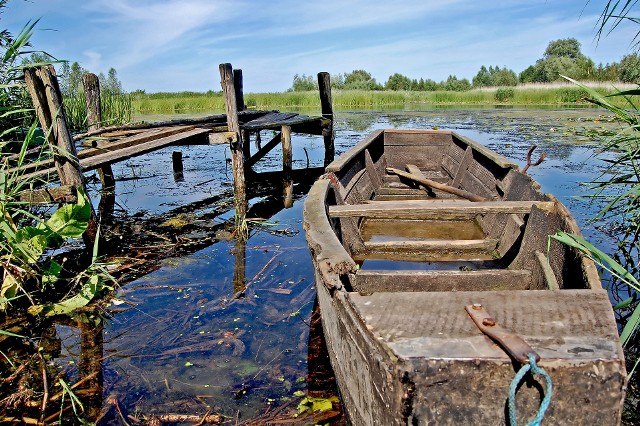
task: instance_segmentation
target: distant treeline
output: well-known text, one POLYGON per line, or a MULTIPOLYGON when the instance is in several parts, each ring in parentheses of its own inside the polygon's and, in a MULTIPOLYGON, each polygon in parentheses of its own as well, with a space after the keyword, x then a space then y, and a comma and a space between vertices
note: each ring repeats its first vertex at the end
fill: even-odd
MULTIPOLYGON (((640 83, 640 55, 634 53, 624 56, 621 61, 605 65, 601 64, 597 65, 581 52, 581 44, 574 38, 551 41, 545 51, 543 57, 518 74, 507 67, 489 66, 482 65, 471 81, 465 78, 460 79, 454 75, 450 75, 446 80, 438 82, 428 78, 412 79, 400 73, 392 74, 383 85, 379 83, 366 70, 355 70, 348 73, 332 75, 331 80, 333 89, 379 91, 383 90, 402 91, 465 91, 485 87, 512 87, 522 83, 547 83, 563 81, 563 75, 577 80, 600 81, 618 81, 632 83, 640 83)), ((290 92, 318 90, 315 76, 295 74, 290 92)))

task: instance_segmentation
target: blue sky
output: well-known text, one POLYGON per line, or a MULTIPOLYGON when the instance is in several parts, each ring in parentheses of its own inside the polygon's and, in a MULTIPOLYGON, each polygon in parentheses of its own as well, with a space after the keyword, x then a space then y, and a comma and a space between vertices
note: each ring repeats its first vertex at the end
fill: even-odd
POLYGON ((77 62, 97 74, 115 68, 126 90, 144 89, 148 92, 220 90, 218 64, 228 62, 243 70, 245 92, 283 91, 291 86, 294 73, 313 75, 322 70, 334 74, 365 68, 382 84, 395 71, 413 78, 430 78, 440 82, 450 75, 471 79, 482 65, 507 66, 518 73, 539 59, 551 40, 573 37, 581 42, 583 52, 597 63, 617 62, 628 52, 637 27, 622 27, 596 44, 595 28, 604 0, 449 0, 324 0, 320 1, 288 0, 11 0, 1 16, 2 28, 8 28, 15 34, 30 19, 40 19, 32 45, 61 59, 77 62))

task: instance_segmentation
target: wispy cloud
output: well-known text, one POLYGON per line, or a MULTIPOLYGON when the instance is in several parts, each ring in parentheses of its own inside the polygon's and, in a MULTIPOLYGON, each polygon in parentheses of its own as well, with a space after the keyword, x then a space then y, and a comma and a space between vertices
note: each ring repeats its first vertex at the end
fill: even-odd
POLYGON ((471 78, 482 65, 506 66, 519 72, 539 59, 550 40, 575 36, 582 43, 584 53, 594 58, 594 62, 619 60, 626 51, 630 37, 622 29, 602 40, 597 50, 594 41, 594 26, 600 11, 596 3, 552 2, 545 0, 495 0, 487 3, 474 0, 349 0, 324 0, 320 2, 289 0, 35 0, 31 2, 12 2, 10 10, 16 9, 21 18, 43 16, 42 27, 57 29, 35 39, 36 45, 60 58, 82 61, 82 65, 96 72, 104 72, 110 67, 116 68, 126 87, 154 90, 206 90, 216 86, 217 63, 230 62, 245 70, 247 90, 282 90, 288 87, 295 72, 311 74, 321 70, 339 73, 365 68, 382 83, 392 73, 399 72, 414 78, 444 79, 450 74, 471 78))

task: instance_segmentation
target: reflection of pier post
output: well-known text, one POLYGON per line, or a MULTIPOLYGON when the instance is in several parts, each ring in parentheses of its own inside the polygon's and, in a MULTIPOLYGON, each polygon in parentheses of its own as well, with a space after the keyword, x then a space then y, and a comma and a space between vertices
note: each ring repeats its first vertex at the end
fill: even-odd
POLYGON ((334 139, 335 139, 333 124, 334 117, 332 104, 330 74, 326 72, 320 72, 318 75, 318 82, 320 97, 322 112, 322 116, 330 121, 329 126, 323 128, 322 132, 324 140, 325 152, 324 165, 326 166, 333 161, 335 153, 334 139))
POLYGON ((234 294, 237 298, 243 293, 246 287, 246 257, 247 239, 245 235, 238 233, 235 238, 235 260, 233 278, 233 286, 234 294))
POLYGON ((329 357, 324 336, 319 304, 316 296, 311 316, 310 323, 308 350, 308 376, 307 378, 308 392, 309 397, 322 398, 327 398, 334 395, 337 395, 338 391, 335 379, 335 374, 330 364, 329 357))
POLYGON ((96 314, 97 322, 91 321, 87 323, 79 321, 78 326, 81 332, 80 340, 80 357, 78 367, 78 381, 86 379, 82 389, 89 389, 90 391, 84 399, 83 404, 88 417, 94 419, 100 416, 102 409, 103 385, 103 370, 104 346, 103 333, 104 325, 102 320, 96 314))

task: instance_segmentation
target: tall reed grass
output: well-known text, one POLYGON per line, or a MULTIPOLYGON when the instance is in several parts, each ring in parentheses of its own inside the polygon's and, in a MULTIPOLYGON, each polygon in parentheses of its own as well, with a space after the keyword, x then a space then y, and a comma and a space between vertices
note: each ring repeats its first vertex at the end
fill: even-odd
MULTIPOLYGON (((121 125, 132 122, 133 116, 133 98, 131 94, 123 93, 115 94, 107 92, 101 92, 101 99, 102 126, 121 125)), ((84 93, 81 92, 72 96, 64 96, 64 103, 68 121, 72 130, 85 130, 87 127, 87 117, 84 93)))
MULTIPOLYGON (((415 105, 423 104, 428 105, 569 105, 574 104, 587 105, 588 92, 578 87, 565 85, 541 86, 527 85, 522 87, 511 88, 507 91, 501 88, 471 90, 462 92, 452 91, 378 91, 352 90, 334 90, 332 95, 334 108, 341 109, 415 105)), ((135 114, 168 114, 181 113, 224 112, 224 100, 222 94, 217 92, 198 93, 194 92, 173 92, 175 93, 133 94, 132 107, 135 114)), ((315 91, 297 92, 245 93, 245 103, 251 109, 293 108, 320 109, 319 94, 315 91)), ((601 86, 595 89, 602 95, 606 96, 617 91, 612 87, 601 86)))

